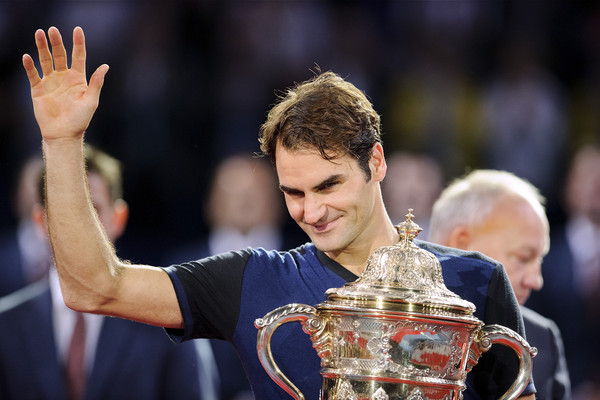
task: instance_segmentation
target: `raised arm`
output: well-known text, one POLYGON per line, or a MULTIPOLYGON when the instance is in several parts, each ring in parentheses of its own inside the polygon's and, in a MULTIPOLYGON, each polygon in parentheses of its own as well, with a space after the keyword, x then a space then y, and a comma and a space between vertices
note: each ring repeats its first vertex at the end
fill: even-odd
POLYGON ((38 51, 42 78, 38 72, 30 55, 23 55, 23 64, 30 82, 35 117, 41 130, 46 172, 46 213, 51 242, 65 302, 69 307, 82 311, 117 316, 166 327, 182 327, 182 318, 173 287, 166 273, 159 268, 139 265, 129 265, 118 258, 97 217, 88 189, 83 150, 84 134, 98 105, 100 92, 109 66, 103 64, 92 74, 88 86, 85 69, 86 55, 84 32, 79 26, 73 30, 73 48, 71 66, 67 66, 67 55, 59 30, 53 27, 48 30, 49 45, 43 30, 36 31, 35 40, 38 51))

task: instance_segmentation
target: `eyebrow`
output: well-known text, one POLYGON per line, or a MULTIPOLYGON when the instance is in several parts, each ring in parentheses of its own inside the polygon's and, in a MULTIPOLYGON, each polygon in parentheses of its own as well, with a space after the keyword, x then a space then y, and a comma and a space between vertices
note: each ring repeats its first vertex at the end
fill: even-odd
MULTIPOLYGON (((337 174, 329 177, 317 185, 312 188, 315 191, 319 191, 324 189, 328 186, 340 180, 344 176, 341 174, 337 174)), ((280 184, 279 188, 282 192, 290 194, 299 194, 303 192, 301 190, 285 186, 280 184)))

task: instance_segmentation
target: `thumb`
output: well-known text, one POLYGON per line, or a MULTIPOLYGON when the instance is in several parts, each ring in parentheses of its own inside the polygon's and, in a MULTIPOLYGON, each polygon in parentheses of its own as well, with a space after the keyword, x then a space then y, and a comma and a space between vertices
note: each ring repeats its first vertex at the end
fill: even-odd
POLYGON ((103 64, 96 69, 92 75, 89 82, 88 89, 88 95, 94 98, 98 101, 102 87, 104 83, 104 79, 110 67, 106 64, 103 64))

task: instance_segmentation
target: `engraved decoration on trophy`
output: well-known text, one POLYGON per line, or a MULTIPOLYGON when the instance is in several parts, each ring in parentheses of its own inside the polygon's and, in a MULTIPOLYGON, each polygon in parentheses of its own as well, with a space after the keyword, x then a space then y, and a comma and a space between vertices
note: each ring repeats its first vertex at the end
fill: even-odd
POLYGON ((270 340, 276 329, 284 323, 300 321, 321 360, 321 375, 323 379, 320 397, 325 400, 375 399, 436 400, 462 399, 467 374, 493 344, 501 344, 514 350, 519 360, 520 367, 517 377, 502 399, 516 399, 527 385, 531 372, 531 359, 537 352, 520 335, 508 328, 498 325, 486 325, 474 316, 475 305, 459 297, 445 286, 440 263, 434 254, 420 248, 412 241, 421 229, 413 220, 412 209, 409 209, 406 220, 397 226, 401 238, 398 244, 377 249, 370 255, 362 276, 355 281, 326 291, 327 300, 315 306, 294 303, 277 308, 254 322, 258 329, 257 350, 261 363, 271 378, 295 399, 304 399, 304 395, 285 375, 276 364, 271 353, 270 340))

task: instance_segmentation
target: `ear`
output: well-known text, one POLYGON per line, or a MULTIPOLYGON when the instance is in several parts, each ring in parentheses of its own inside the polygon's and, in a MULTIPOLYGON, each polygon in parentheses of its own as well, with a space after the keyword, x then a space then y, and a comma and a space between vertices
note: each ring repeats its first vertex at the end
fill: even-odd
POLYGON ((116 241, 123 233, 127 224, 129 213, 129 209, 127 204, 123 199, 118 199, 113 206, 114 212, 113 219, 112 236, 111 240, 116 241))
POLYGON ((373 149, 370 160, 370 164, 372 172, 372 178, 377 181, 382 181, 386 175, 387 167, 384 155, 383 147, 380 143, 376 143, 373 147, 373 149))
POLYGON ((462 225, 457 227, 456 227, 451 231, 450 235, 446 244, 447 246, 465 250, 469 248, 471 241, 471 234, 467 226, 462 225))

